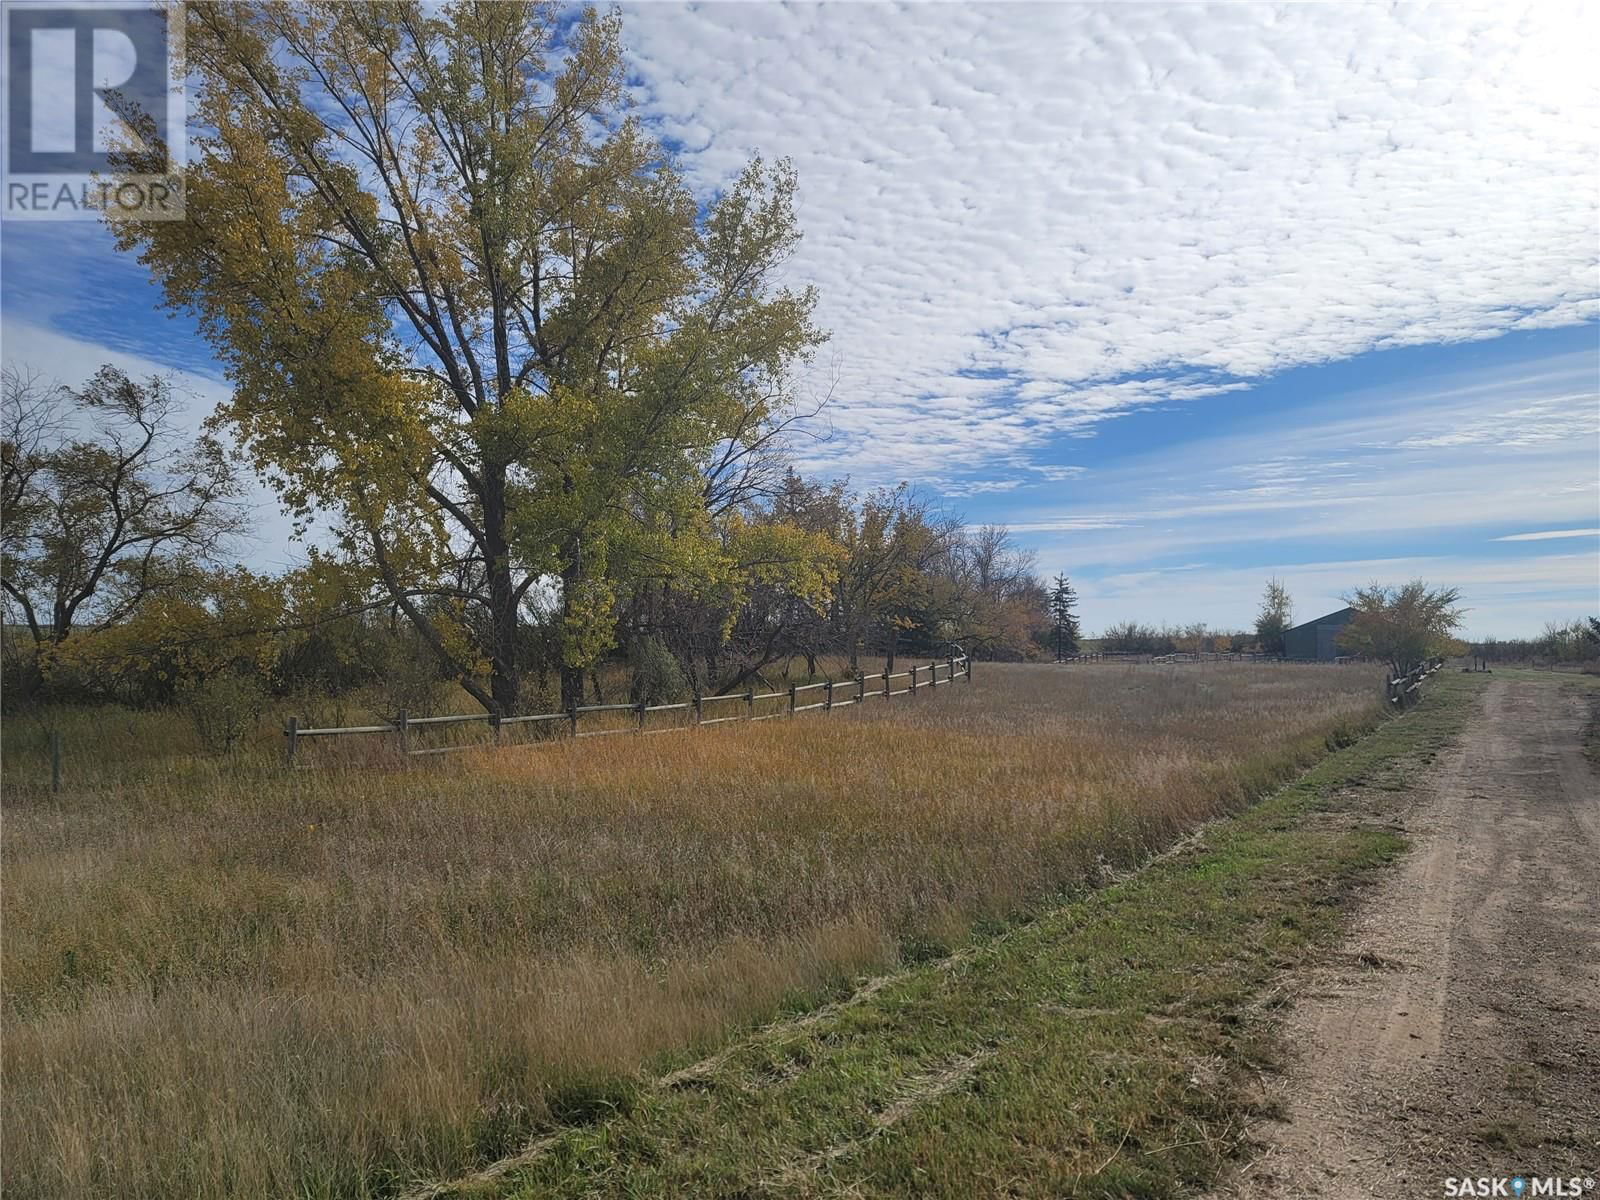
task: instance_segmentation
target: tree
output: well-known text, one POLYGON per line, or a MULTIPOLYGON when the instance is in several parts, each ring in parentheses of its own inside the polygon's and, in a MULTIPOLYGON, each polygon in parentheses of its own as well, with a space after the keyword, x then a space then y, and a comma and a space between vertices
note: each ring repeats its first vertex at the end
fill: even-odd
POLYGON ((1338 643, 1347 652, 1387 662, 1395 676, 1408 674, 1431 658, 1449 653, 1455 645, 1453 634, 1460 625, 1465 610, 1459 605, 1459 589, 1431 587, 1420 578, 1398 587, 1373 583, 1343 597, 1356 612, 1341 632, 1338 643))
POLYGON ((1049 606, 1052 619, 1057 661, 1061 661, 1069 654, 1076 654, 1080 633, 1079 622, 1075 612, 1077 601, 1076 593, 1065 575, 1057 574, 1050 595, 1049 606))
POLYGON ((843 509, 838 539, 845 552, 835 589, 834 619, 852 670, 856 669, 870 633, 879 632, 888 668, 892 670, 904 634, 920 631, 924 649, 953 635, 951 591, 937 580, 938 570, 959 543, 963 527, 959 518, 935 514, 928 502, 903 484, 896 487, 876 489, 843 509))
POLYGON ((1559 662, 1572 662, 1590 659, 1600 653, 1600 620, 1591 617, 1564 622, 1548 621, 1535 644, 1540 655, 1559 662))
POLYGON ((1048 592, 1034 574, 1035 552, 1018 547, 1005 526, 985 525, 963 532, 944 561, 950 591, 951 617, 957 630, 956 639, 974 656, 1002 660, 1018 660, 1029 656, 1038 646, 1049 642, 1048 592), (1044 642, 1036 642, 1035 633, 1045 633, 1044 642))
POLYGON ((1198 655, 1212 648, 1215 636, 1203 622, 1192 622, 1178 629, 1172 640, 1173 647, 1176 652, 1198 655))
POLYGON ((1293 607, 1291 598, 1283 583, 1274 576, 1265 586, 1255 625, 1257 639, 1264 653, 1282 655, 1285 649, 1284 634, 1293 624, 1293 607))
POLYGON ((103 366, 80 391, 45 384, 39 376, 9 365, 3 372, 4 432, 0 447, 0 579, 9 607, 20 615, 40 656, 54 654, 80 625, 111 626, 136 618, 161 592, 186 584, 197 570, 216 565, 246 525, 241 484, 220 445, 212 437, 186 438, 176 428, 179 408, 169 382, 157 376, 139 384, 114 367, 103 366))
MULTIPOLYGON (((119 245, 138 252, 163 285, 168 305, 193 311, 227 369, 234 397, 218 411, 299 519, 331 518, 344 550, 361 562, 473 697, 508 714, 518 708, 524 627, 545 590, 558 607, 551 633, 566 705, 578 701, 584 673, 612 643, 619 589, 631 578, 712 580, 734 568, 712 519, 771 473, 751 470, 794 414, 794 373, 823 339, 811 323, 814 293, 783 288, 777 274, 797 241, 792 167, 751 162, 721 196, 702 208, 671 167, 668 154, 625 115, 620 18, 587 11, 573 23, 552 6, 510 3, 445 5, 194 3, 185 7, 195 145, 183 180, 186 220, 118 224, 119 245)), ((153 165, 128 149, 118 167, 137 174, 153 165)))

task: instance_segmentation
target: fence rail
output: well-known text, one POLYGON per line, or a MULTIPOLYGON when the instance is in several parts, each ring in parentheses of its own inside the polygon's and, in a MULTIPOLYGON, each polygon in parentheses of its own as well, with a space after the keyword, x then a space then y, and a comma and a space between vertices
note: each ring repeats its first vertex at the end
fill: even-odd
POLYGON ((669 732, 736 721, 761 721, 816 710, 827 712, 878 699, 915 695, 920 689, 933 690, 960 680, 972 680, 971 656, 961 655, 898 672, 861 673, 849 678, 791 686, 784 690, 759 693, 750 688, 743 692, 694 696, 690 701, 652 705, 644 703, 574 705, 563 712, 506 716, 494 712, 413 718, 401 709, 390 723, 350 727, 303 728, 298 717, 290 716, 284 724, 284 765, 294 767, 301 739, 358 735, 391 737, 400 753, 409 756, 428 756, 501 745, 504 730, 517 725, 557 722, 566 724, 567 735, 515 743, 525 745, 596 736, 669 732), (486 724, 492 741, 455 745, 412 747, 413 734, 436 728, 486 724), (635 717, 630 725, 588 730, 580 728, 583 717, 626 713, 635 717), (689 716, 689 724, 647 728, 650 714, 681 712, 689 716), (706 716, 708 706, 741 703, 744 709, 727 715, 706 716), (781 710, 757 714, 757 704, 783 702, 781 710), (802 694, 822 690, 823 700, 799 704, 802 694))
POLYGON ((1443 658, 1434 658, 1428 660, 1405 675, 1389 678, 1386 683, 1386 698, 1389 703, 1404 706, 1415 701, 1419 698, 1422 685, 1425 680, 1442 669, 1444 662, 1443 658))
POLYGON ((1317 659, 1292 659, 1279 655, 1245 651, 1235 652, 1221 652, 1211 651, 1156 654, 1151 652, 1111 651, 1095 651, 1065 657, 1055 661, 1066 664, 1101 662, 1141 665, 1165 665, 1198 662, 1283 664, 1302 665, 1330 662, 1337 666, 1361 661, 1357 656, 1338 656, 1331 660, 1317 659))

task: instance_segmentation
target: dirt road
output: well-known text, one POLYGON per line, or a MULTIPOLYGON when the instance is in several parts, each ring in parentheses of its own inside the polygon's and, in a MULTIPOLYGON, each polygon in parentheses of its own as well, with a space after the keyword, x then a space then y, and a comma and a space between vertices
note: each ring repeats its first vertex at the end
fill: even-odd
POLYGON ((1363 797, 1365 809, 1404 828, 1414 847, 1400 867, 1364 898, 1337 958, 1297 978, 1287 1030, 1293 1065, 1272 1087, 1284 1118, 1254 1130, 1258 1155, 1221 1194, 1253 1200, 1304 1195, 1339 1200, 1445 1195, 1451 1177, 1600 1177, 1600 779, 1581 752, 1589 700, 1555 682, 1497 680, 1489 684, 1463 738, 1407 790, 1363 797))

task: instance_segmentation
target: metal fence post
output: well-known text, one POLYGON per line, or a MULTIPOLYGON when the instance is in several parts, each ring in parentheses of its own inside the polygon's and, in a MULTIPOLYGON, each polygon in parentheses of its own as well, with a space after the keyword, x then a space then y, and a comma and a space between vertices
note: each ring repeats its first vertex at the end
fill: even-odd
POLYGON ((58 731, 52 731, 50 735, 51 770, 51 789, 53 793, 59 792, 61 781, 62 753, 62 734, 58 731))
POLYGON ((284 764, 286 768, 293 768, 298 732, 298 717, 290 716, 286 722, 284 731, 285 739, 284 764))
POLYGON ((955 655, 948 656, 949 674, 949 682, 953 683, 956 679, 955 662, 955 655))
POLYGON ((825 682, 825 695, 824 708, 825 712, 831 712, 833 696, 833 681, 829 680, 825 682))
POLYGON ((864 703, 865 695, 865 676, 864 672, 858 671, 857 680, 858 693, 856 698, 858 703, 864 703))
POLYGON ((919 667, 914 664, 910 671, 910 680, 909 689, 913 697, 916 693, 918 684, 918 677, 919 667))
POLYGON ((747 713, 747 719, 754 720, 754 698, 755 694, 753 688, 749 688, 745 694, 745 698, 747 713))
POLYGON ((646 721, 646 703, 642 698, 637 705, 637 728, 640 733, 644 732, 646 721))
POLYGON ((794 716, 796 711, 797 693, 796 685, 791 683, 788 690, 788 712, 790 716, 794 716))
POLYGON ((395 722, 399 751, 403 755, 408 754, 408 721, 406 709, 401 708, 396 715, 395 722))
POLYGON ((937 676, 937 662, 931 662, 929 668, 930 672, 929 687, 936 689, 938 683, 937 676))
POLYGON ((886 667, 883 673, 883 695, 886 700, 891 697, 890 670, 886 667))

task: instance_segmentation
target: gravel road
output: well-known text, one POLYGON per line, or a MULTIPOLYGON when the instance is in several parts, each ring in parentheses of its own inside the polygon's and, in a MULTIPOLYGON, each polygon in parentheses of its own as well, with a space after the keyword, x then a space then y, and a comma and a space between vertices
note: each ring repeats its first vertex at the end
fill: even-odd
POLYGON ((1220 1194, 1250 1200, 1290 1197, 1366 1200, 1376 1197, 1444 1196, 1449 1178, 1600 1178, 1600 779, 1581 750, 1589 698, 1557 683, 1503 679, 1489 683, 1462 739, 1401 792, 1374 790, 1360 807, 1404 829, 1414 849, 1358 906, 1349 937, 1334 957, 1296 978, 1286 1030, 1294 1062, 1271 1089, 1285 1119, 1264 1122, 1253 1134, 1258 1154, 1220 1194))

